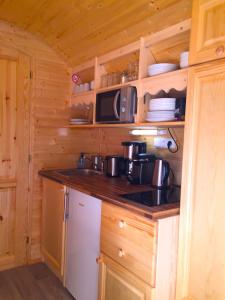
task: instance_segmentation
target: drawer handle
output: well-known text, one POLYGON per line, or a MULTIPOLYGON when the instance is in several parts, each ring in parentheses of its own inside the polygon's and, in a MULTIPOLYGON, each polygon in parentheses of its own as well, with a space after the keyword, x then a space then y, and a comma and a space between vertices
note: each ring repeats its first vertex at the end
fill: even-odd
POLYGON ((222 56, 224 53, 225 49, 223 45, 220 45, 220 46, 216 48, 216 55, 218 56, 222 56))
POLYGON ((118 254, 119 257, 121 258, 125 256, 125 251, 124 253, 123 249, 119 249, 118 254))
POLYGON ((124 228, 126 227, 126 222, 124 220, 120 220, 118 224, 119 228, 123 229, 124 228))

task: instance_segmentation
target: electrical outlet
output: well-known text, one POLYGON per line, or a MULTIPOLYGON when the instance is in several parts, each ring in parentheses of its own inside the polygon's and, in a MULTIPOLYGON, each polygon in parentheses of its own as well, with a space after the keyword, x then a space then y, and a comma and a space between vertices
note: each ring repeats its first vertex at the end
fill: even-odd
POLYGON ((167 149, 167 145, 170 140, 172 143, 171 147, 169 148, 174 149, 176 148, 176 146, 172 138, 167 138, 157 137, 155 138, 154 139, 154 145, 156 148, 167 149))

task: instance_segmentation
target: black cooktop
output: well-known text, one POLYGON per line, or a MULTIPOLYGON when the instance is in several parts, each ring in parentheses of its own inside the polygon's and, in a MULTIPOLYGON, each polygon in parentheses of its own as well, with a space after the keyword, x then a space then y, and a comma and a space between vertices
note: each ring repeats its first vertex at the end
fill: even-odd
POLYGON ((180 201, 180 187, 172 187, 174 188, 164 189, 156 189, 148 191, 119 195, 122 197, 134 202, 139 203, 143 205, 151 207, 158 206, 166 204, 175 203, 180 201))

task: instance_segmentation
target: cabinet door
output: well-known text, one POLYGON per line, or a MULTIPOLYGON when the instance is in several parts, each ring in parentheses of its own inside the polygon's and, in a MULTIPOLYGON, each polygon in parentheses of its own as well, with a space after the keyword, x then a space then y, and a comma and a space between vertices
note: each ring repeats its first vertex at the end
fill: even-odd
POLYGON ((153 299, 152 294, 152 288, 140 280, 135 276, 115 262, 106 256, 103 255, 101 258, 102 261, 100 265, 100 279, 99 300, 148 300, 153 299))
POLYGON ((196 64, 221 58, 225 57, 225 0, 194 0, 193 3, 192 26, 191 36, 190 55, 190 64, 196 64))
POLYGON ((224 194, 225 180, 225 162, 224 158, 225 140, 224 136, 225 122, 225 61, 220 61, 196 68, 191 71, 189 78, 189 89, 185 136, 182 189, 180 225, 180 242, 178 282, 177 290, 178 294, 177 299, 208 300, 225 300, 225 219, 224 215, 225 209, 225 198, 224 194))
POLYGON ((63 274, 64 256, 64 194, 64 186, 56 182, 47 179, 43 179, 43 203, 42 226, 42 231, 41 244, 42 252, 45 261, 58 277, 62 278, 63 274))

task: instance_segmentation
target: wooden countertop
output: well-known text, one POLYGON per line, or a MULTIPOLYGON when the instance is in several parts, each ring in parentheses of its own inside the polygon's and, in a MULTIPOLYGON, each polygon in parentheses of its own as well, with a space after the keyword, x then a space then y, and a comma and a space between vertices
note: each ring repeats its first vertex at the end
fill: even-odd
POLYGON ((57 172, 61 171, 63 170, 41 170, 38 174, 44 177, 58 182, 64 185, 85 193, 92 196, 127 209, 128 209, 145 217, 155 220, 179 214, 179 210, 180 204, 178 203, 165 204, 160 206, 150 207, 145 206, 138 203, 132 202, 121 197, 120 194, 132 193, 142 191, 148 191, 152 189, 149 185, 133 185, 128 182, 125 178, 116 178, 108 177, 103 175, 95 174, 87 174, 78 169, 74 171, 72 176, 64 176, 57 172))

